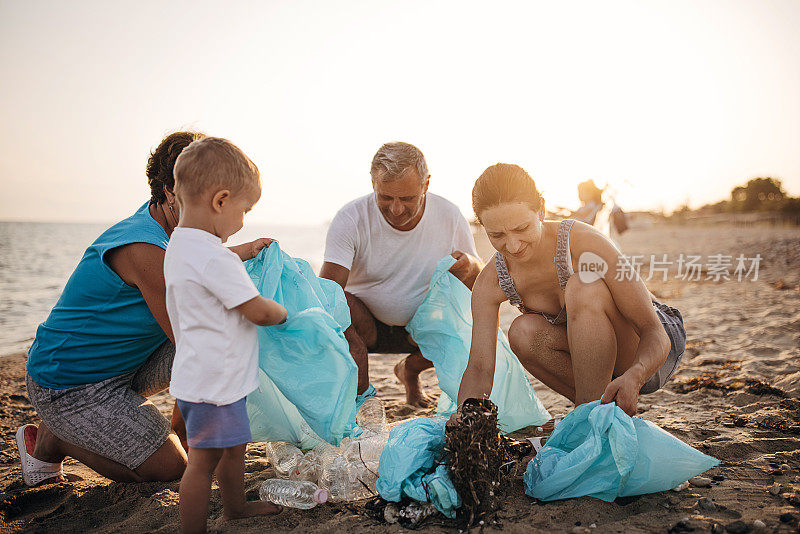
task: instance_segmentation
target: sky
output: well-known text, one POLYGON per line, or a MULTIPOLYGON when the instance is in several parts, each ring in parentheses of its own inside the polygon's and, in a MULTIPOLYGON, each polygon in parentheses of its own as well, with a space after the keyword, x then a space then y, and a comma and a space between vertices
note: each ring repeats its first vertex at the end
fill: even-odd
POLYGON ((249 222, 308 226, 325 223, 349 200, 370 192, 369 163, 381 143, 398 140, 414 143, 425 153, 432 176, 430 190, 454 201, 468 217, 472 184, 486 167, 497 162, 519 163, 532 175, 549 205, 577 207, 576 183, 588 179, 610 187, 624 209, 673 209, 687 202, 693 207, 727 198, 732 188, 756 176, 780 178, 789 194, 800 196, 800 4, 795 0, 499 2, 380 1, 143 2, 0 0, 0 216, 0 220, 105 222, 125 218, 150 197, 144 172, 148 154, 168 132, 189 128, 229 139, 242 148, 261 169, 264 193, 249 217, 249 222))

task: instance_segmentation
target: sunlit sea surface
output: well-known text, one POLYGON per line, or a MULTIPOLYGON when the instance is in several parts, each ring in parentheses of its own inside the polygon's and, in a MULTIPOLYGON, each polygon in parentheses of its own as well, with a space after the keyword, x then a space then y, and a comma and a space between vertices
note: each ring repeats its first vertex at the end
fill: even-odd
MULTIPOLYGON (((110 224, 0 222, 0 356, 27 350, 34 338, 37 326, 45 319, 60 295, 68 278, 80 260, 84 251, 110 224)), ((308 227, 247 225, 240 232, 231 237, 228 244, 234 245, 260 237, 271 237, 279 240, 281 247, 290 255, 307 259, 317 273, 322 261, 326 226, 308 227)))

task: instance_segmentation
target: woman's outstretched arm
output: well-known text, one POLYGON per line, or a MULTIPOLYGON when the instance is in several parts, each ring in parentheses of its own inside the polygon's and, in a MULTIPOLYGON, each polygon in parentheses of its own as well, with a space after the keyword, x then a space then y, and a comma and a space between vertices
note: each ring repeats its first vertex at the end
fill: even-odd
POLYGON ((472 316, 473 320, 472 337, 468 363, 460 384, 457 402, 459 409, 464 401, 469 398, 478 398, 491 395, 495 366, 497 339, 499 323, 499 310, 502 299, 502 294, 498 285, 495 267, 491 264, 478 275, 475 283, 471 301, 472 316))

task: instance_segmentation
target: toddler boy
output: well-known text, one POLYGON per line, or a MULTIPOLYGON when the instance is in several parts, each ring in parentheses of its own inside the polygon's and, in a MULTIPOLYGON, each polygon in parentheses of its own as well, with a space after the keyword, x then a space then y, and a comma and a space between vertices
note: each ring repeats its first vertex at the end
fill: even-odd
POLYGON ((167 310, 175 337, 176 350, 169 391, 175 397, 186 424, 188 443, 188 464, 180 484, 180 517, 183 532, 205 532, 212 476, 215 471, 219 485, 226 519, 278 513, 281 508, 269 502, 246 502, 244 491, 244 453, 251 436, 246 409, 246 395, 258 388, 258 347, 256 325, 267 326, 284 322, 287 312, 283 306, 260 296, 238 256, 221 244, 242 227, 244 216, 259 199, 261 192, 259 170, 241 150, 225 139, 206 137, 189 144, 177 159, 174 169, 176 195, 180 210, 179 223, 171 235, 164 262, 167 310))

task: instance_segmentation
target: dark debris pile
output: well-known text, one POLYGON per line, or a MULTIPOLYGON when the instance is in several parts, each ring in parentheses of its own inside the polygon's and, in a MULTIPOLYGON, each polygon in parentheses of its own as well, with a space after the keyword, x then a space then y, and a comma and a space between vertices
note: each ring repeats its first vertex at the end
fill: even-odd
POLYGON ((446 460, 456 489, 462 498, 463 504, 459 512, 459 518, 469 526, 499 510, 502 500, 502 494, 512 469, 522 451, 519 445, 513 446, 511 441, 501 437, 498 422, 498 413, 496 405, 487 398, 481 399, 467 399, 462 405, 460 423, 448 426, 446 430, 446 460))
POLYGON ((695 377, 676 383, 675 387, 679 393, 688 393, 702 388, 713 389, 729 393, 743 390, 754 395, 773 395, 784 398, 787 396, 786 392, 759 380, 754 379, 738 380, 725 380, 716 373, 708 372, 695 377))

